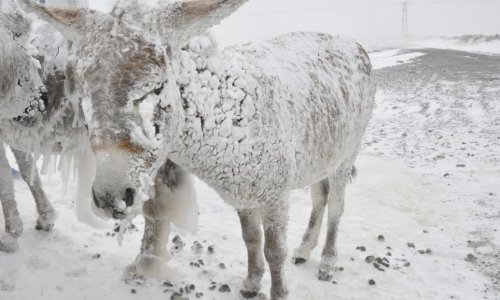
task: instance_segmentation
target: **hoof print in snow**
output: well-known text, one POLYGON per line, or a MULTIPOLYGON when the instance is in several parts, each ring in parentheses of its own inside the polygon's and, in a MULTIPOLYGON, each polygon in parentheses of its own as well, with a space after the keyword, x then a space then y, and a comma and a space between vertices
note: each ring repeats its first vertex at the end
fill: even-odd
POLYGON ((254 291, 251 291, 241 290, 240 293, 241 294, 243 298, 249 299, 254 298, 258 295, 258 292, 254 291))
POLYGON ((332 281, 332 284, 339 284, 335 281, 332 281))
POLYGON ((385 270, 376 262, 374 262, 373 265, 376 269, 380 271, 385 272, 385 270))
POLYGON ((190 266, 197 267, 195 268, 200 268, 201 267, 199 263, 197 262, 190 262, 190 266))
POLYGON ((195 241, 191 247, 191 248, 193 251, 198 253, 202 252, 203 248, 203 245, 197 241, 195 241))
POLYGON ((369 263, 370 264, 372 263, 377 259, 373 256, 368 256, 365 258, 365 262, 369 263))
POLYGON ((98 253, 92 256, 93 259, 97 259, 101 258, 101 254, 98 253))
POLYGON ((320 270, 318 275, 318 279, 321 281, 331 281, 333 277, 333 275, 326 271, 324 271, 320 270))
POLYGON ((373 285, 372 286, 376 284, 376 282, 372 279, 371 279, 368 281, 369 285, 373 285))
POLYGON ((299 257, 293 257, 292 260, 293 264, 298 265, 304 264, 308 261, 306 259, 299 257))
POLYGON ((472 254, 468 254, 465 259, 467 262, 476 263, 477 259, 477 257, 476 256, 472 254))
POLYGON ((199 299, 200 298, 202 298, 204 294, 200 292, 198 293, 197 294, 196 292, 195 297, 199 299))
POLYGON ((215 246, 213 245, 209 245, 211 246, 208 246, 207 250, 208 254, 214 254, 215 250, 215 246))
POLYGON ((133 294, 137 294, 137 291, 135 289, 131 289, 130 293, 133 294))
POLYGON ((179 235, 176 235, 172 240, 173 245, 172 248, 175 251, 179 251, 183 249, 185 245, 185 244, 179 235))
POLYGON ((231 288, 228 286, 230 285, 224 284, 220 286, 218 290, 219 292, 223 293, 227 293, 231 292, 231 288))
POLYGON ((404 267, 410 267, 411 265, 411 263, 409 262, 405 262, 404 265, 404 267))
POLYGON ((217 286, 213 285, 209 287, 209 290, 213 291, 217 288, 215 287, 217 286))
POLYGON ((170 300, 188 300, 189 298, 177 292, 171 295, 170 300))
POLYGON ((219 263, 219 265, 218 265, 220 269, 226 269, 226 265, 223 263, 219 263))
POLYGON ((161 284, 165 287, 173 287, 173 284, 169 281, 167 280, 165 281, 161 284))
POLYGON ((385 237, 382 235, 380 235, 376 238, 380 241, 385 241, 385 237))
POLYGON ((412 242, 408 242, 407 245, 409 248, 415 248, 415 244, 412 242))
POLYGON ((389 268, 390 266, 389 262, 387 258, 383 258, 383 259, 379 257, 378 258, 377 256, 376 261, 379 265, 385 266, 383 267, 389 268))
POLYGON ((366 251, 366 247, 362 246, 358 246, 357 248, 356 246, 356 250, 358 250, 362 252, 365 252, 366 251))

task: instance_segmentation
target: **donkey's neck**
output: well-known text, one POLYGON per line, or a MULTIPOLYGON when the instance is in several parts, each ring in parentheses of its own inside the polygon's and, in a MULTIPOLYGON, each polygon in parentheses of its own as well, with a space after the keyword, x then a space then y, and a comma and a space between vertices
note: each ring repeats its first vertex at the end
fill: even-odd
POLYGON ((222 109, 229 110, 228 106, 223 108, 223 98, 221 94, 222 87, 226 74, 223 62, 223 53, 217 49, 216 43, 209 35, 194 38, 178 52, 174 54, 176 58, 174 64, 176 83, 169 92, 177 95, 167 102, 172 103, 172 107, 163 119, 166 121, 168 130, 168 155, 170 159, 191 171, 198 169, 203 162, 199 162, 192 155, 196 152, 195 148, 203 147, 218 137, 212 135, 208 132, 214 132, 215 127, 221 124, 221 119, 214 116, 220 115, 222 109))

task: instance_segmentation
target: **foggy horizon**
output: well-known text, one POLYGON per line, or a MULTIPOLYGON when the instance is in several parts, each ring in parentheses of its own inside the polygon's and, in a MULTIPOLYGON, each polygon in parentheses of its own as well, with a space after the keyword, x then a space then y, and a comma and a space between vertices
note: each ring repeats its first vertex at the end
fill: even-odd
MULTIPOLYGON (((226 44, 260 40, 293 31, 316 31, 348 35, 356 38, 365 43, 376 44, 390 43, 401 38, 402 34, 403 14, 403 1, 395 0, 341 0, 337 1, 321 0, 311 0, 306 2, 302 0, 251 0, 214 30, 216 36, 226 44)), ((408 37, 426 37, 455 36, 467 34, 481 34, 490 35, 500 33, 500 19, 498 15, 500 8, 500 0, 439 0, 435 1, 425 0, 410 0, 408 4, 408 37)), ((114 0, 99 1, 90 0, 91 7, 103 10, 109 10, 114 0)))

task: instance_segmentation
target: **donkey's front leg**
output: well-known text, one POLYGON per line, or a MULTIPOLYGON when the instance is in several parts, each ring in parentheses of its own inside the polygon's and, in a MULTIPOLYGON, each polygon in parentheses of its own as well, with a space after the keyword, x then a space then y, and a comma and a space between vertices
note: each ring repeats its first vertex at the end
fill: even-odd
POLYGON ((124 273, 124 281, 130 284, 135 284, 144 282, 146 277, 164 279, 168 272, 164 263, 170 258, 166 248, 170 232, 170 222, 158 207, 158 199, 146 201, 143 206, 143 211, 145 222, 144 232, 141 245, 140 252, 133 264, 128 266, 124 273))
POLYGON ((23 224, 21 220, 15 199, 14 188, 11 172, 11 169, 5 153, 5 150, 0 139, 0 196, 5 222, 5 227, 6 235, 0 239, 0 251, 9 252, 14 252, 17 248, 17 238, 23 233, 23 224))
POLYGON ((150 200, 144 203, 143 208, 143 212, 145 220, 145 228, 141 246, 141 254, 149 254, 157 256, 164 259, 168 259, 168 254, 166 248, 170 232, 170 223, 158 208, 155 202, 156 200, 150 200))
POLYGON ((54 226, 54 222, 57 216, 57 213, 49 201, 43 189, 41 181, 39 176, 37 167, 33 165, 33 159, 32 155, 18 150, 12 149, 12 151, 16 159, 22 178, 28 185, 32 195, 35 201, 38 214, 39 215, 37 220, 36 229, 39 230, 50 231, 54 226), (31 179, 31 174, 35 175, 33 179, 31 179))
POLYGON ((262 250, 262 235, 260 213, 255 209, 244 209, 242 210, 238 210, 242 231, 242 235, 247 248, 248 260, 248 274, 246 279, 244 282, 244 287, 241 291, 242 296, 246 298, 251 298, 256 297, 261 288, 261 280, 265 271, 264 260, 262 250))
POLYGON ((286 201, 282 201, 271 204, 273 205, 263 206, 261 212, 265 238, 264 253, 270 269, 272 285, 271 286, 271 300, 286 299, 288 295, 288 290, 285 283, 285 264, 287 253, 287 243, 286 234, 288 219, 288 206, 286 201))

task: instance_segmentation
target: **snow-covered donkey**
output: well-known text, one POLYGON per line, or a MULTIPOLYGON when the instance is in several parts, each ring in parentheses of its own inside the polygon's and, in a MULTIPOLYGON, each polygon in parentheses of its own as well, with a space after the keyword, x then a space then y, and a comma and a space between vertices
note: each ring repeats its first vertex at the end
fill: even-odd
POLYGON ((34 58, 27 52, 30 26, 30 22, 20 11, 16 9, 16 5, 9 0, 0 0, 0 103, 0 118, 12 118, 17 116, 22 113, 27 104, 39 96, 43 85, 38 74, 38 65, 34 58))
POLYGON ((309 228, 297 253, 299 262, 307 259, 311 249, 316 243, 323 212, 328 202, 328 232, 320 266, 320 277, 327 278, 333 269, 336 255, 335 241, 339 219, 343 211, 344 189, 353 171, 353 163, 362 137, 372 112, 375 90, 370 61, 362 46, 348 39, 318 33, 294 33, 285 35, 261 44, 252 44, 219 50, 205 32, 243 5, 246 0, 202 0, 167 2, 151 10, 141 9, 134 0, 125 12, 109 15, 85 9, 48 9, 27 0, 23 0, 38 14, 78 41, 80 60, 76 69, 90 96, 90 102, 86 103, 92 147, 97 158, 97 179, 92 187, 96 202, 126 213, 129 209, 123 204, 128 190, 135 193, 135 207, 144 197, 144 186, 167 158, 198 176, 216 190, 222 198, 237 209, 248 253, 248 273, 242 292, 245 297, 255 296, 260 289, 266 256, 272 277, 271 299, 284 299, 289 294, 283 277, 286 255, 286 231, 288 219, 288 197, 290 190, 312 185, 314 206, 309 228), (264 233, 264 256, 262 250, 261 222, 264 233))
MULTIPOLYGON (((0 38, 2 42, 0 46, 0 160, 0 198, 4 215, 6 234, 0 241, 0 251, 14 251, 17 246, 16 238, 22 233, 22 224, 15 200, 11 170, 5 152, 2 141, 7 136, 14 140, 13 145, 18 144, 15 133, 23 126, 21 122, 22 115, 28 116, 31 107, 43 105, 42 93, 45 89, 39 74, 40 63, 32 55, 36 55, 36 50, 29 42, 31 22, 23 12, 19 10, 14 2, 9 0, 0 0, 0 38)), ((54 211, 41 187, 36 169, 34 180, 27 180, 31 191, 36 201, 39 214, 37 228, 47 230, 51 228, 54 215, 54 211)), ((25 153, 13 149, 19 165, 23 178, 31 178, 32 167, 32 158, 25 153)))
MULTIPOLYGON (((33 38, 29 40, 31 19, 16 7, 15 2, 8 0, 0 0, 2 5, 0 30, 4 42, 0 46, 10 46, 0 57, 2 82, 4 87, 10 87, 1 96, 0 140, 10 145, 19 166, 21 175, 28 185, 36 203, 38 213, 37 230, 51 230, 54 224, 55 211, 44 191, 39 177, 37 167, 33 165, 33 155, 27 154, 34 151, 38 154, 67 153, 81 150, 89 147, 89 137, 81 106, 81 94, 74 76, 74 67, 70 60, 66 40, 52 26, 36 21, 33 38), (33 48, 32 53, 28 52, 29 47, 33 48), (30 55, 35 55, 36 60, 30 55)), ((156 197, 144 203, 144 212, 146 224, 140 252, 135 263, 128 268, 126 273, 127 279, 133 279, 138 275, 161 276, 161 263, 167 258, 166 245, 171 222, 188 230, 194 230, 185 220, 179 220, 179 216, 190 216, 194 219, 197 212, 192 212, 195 202, 190 176, 173 163, 167 161, 156 178, 156 197), (169 214, 173 209, 178 213, 174 217, 169 214), (179 205, 180 201, 191 206, 179 205), (182 209, 191 211, 184 214, 182 209)), ((3 146, 0 149, 0 199, 4 215, 6 234, 0 241, 0 251, 14 251, 17 247, 17 238, 22 234, 23 226, 16 204, 10 167, 3 146)), ((92 176, 92 174, 84 174, 79 170, 79 177, 92 176)), ((77 169, 88 169, 82 166, 77 169)))

